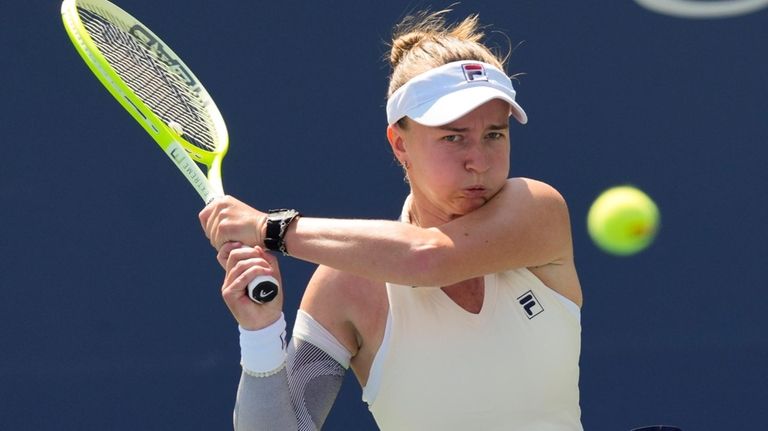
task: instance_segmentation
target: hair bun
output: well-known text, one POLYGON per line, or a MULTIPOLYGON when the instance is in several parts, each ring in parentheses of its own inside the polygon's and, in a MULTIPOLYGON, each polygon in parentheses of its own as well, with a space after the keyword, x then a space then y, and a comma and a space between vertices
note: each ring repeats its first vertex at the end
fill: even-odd
POLYGON ((388 91, 388 97, 397 89, 413 77, 428 70, 454 61, 465 60, 482 61, 503 68, 503 60, 482 43, 483 35, 478 16, 474 14, 455 24, 447 24, 446 15, 451 9, 447 9, 435 12, 421 11, 405 17, 393 30, 389 61, 392 70, 388 91))
POLYGON ((407 54, 410 51, 423 40, 428 37, 428 33, 421 31, 413 31, 399 36, 393 41, 389 59, 391 67, 394 69, 407 54))

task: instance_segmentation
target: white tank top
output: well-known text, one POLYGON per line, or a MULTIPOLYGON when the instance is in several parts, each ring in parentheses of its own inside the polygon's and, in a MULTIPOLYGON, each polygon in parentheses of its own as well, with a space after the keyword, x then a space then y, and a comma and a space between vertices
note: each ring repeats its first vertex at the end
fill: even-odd
POLYGON ((526 268, 484 276, 485 290, 483 306, 479 314, 469 313, 454 302, 440 288, 415 288, 387 283, 390 311, 384 343, 374 359, 368 384, 363 394, 378 425, 383 430, 483 430, 568 431, 581 430, 578 383, 581 327, 576 306, 547 287, 526 268))
MULTIPOLYGON (((451 300, 440 288, 414 287, 386 283, 389 311, 383 342, 373 361, 363 396, 381 430, 439 430, 572 431, 581 430, 578 381, 581 332, 579 307, 548 287, 528 269, 521 268, 483 277, 485 290, 482 310, 477 314, 469 313, 451 300)), ((409 222, 410 195, 404 205, 400 221, 409 222)))

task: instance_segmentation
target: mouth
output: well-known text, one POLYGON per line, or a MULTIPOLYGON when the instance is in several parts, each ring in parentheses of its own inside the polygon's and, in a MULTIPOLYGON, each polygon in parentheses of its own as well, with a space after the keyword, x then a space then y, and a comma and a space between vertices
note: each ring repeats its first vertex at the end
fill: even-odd
POLYGON ((478 185, 474 185, 463 189, 465 196, 473 198, 478 197, 483 197, 487 194, 487 190, 484 186, 478 185))

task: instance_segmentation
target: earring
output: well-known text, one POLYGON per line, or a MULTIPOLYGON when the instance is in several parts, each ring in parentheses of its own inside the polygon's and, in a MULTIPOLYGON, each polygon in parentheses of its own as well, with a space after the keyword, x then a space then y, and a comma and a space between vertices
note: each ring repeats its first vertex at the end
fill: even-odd
POLYGON ((409 162, 406 159, 403 163, 404 168, 407 170, 410 168, 409 162))

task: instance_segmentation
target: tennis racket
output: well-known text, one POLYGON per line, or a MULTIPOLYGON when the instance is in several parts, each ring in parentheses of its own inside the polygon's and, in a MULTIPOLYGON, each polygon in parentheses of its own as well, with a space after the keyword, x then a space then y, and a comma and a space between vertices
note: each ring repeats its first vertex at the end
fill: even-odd
MULTIPOLYGON (((91 70, 115 98, 154 139, 195 189, 206 204, 224 195, 221 177, 221 165, 228 148, 228 136, 225 123, 213 100, 184 62, 158 37, 142 23, 115 5, 105 0, 64 0, 61 7, 62 18, 67 32, 75 47, 91 70), (200 166, 206 167, 207 175, 202 170, 200 166)), ((278 294, 278 281, 272 276, 259 276, 248 285, 248 295, 254 302, 261 303, 272 301, 278 294)))

